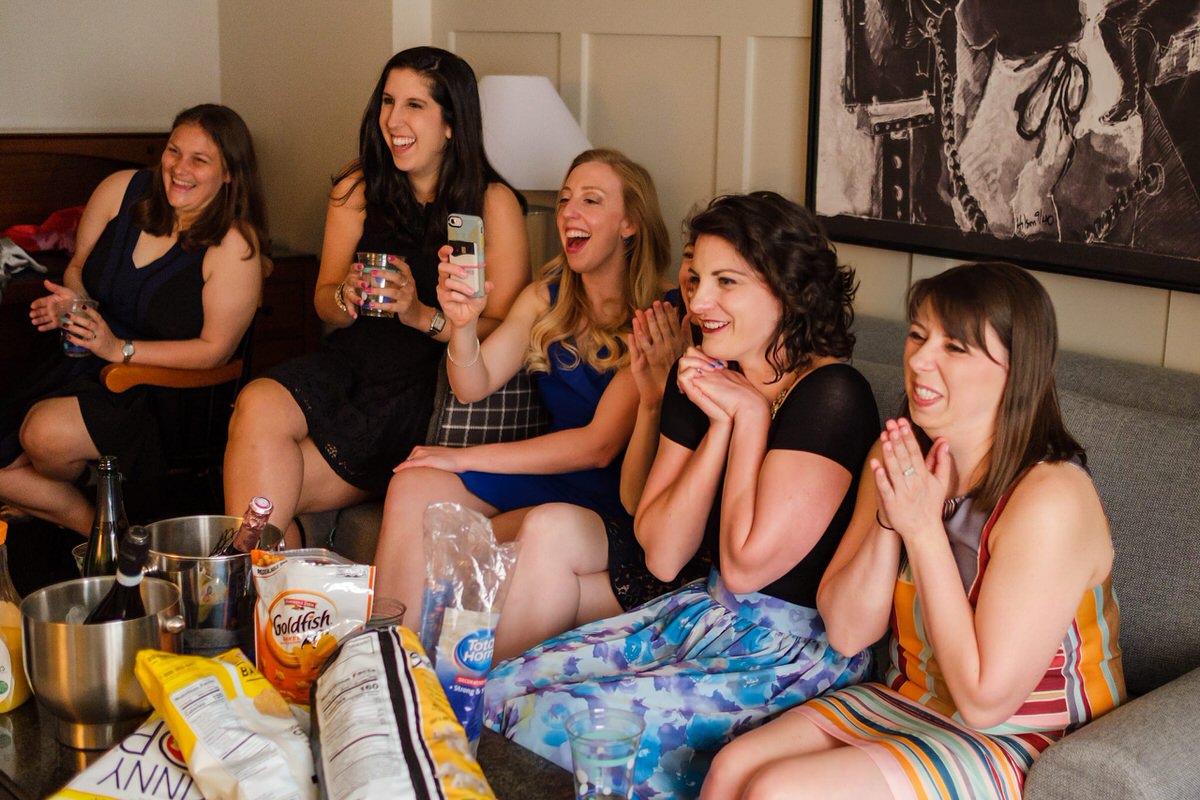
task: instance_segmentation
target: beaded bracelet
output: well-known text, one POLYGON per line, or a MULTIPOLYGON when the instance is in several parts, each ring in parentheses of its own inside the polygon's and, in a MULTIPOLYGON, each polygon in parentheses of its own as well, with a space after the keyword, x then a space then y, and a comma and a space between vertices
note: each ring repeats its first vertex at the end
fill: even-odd
POLYGON ((334 299, 337 306, 342 312, 348 315, 351 315, 344 298, 344 281, 335 288, 334 295, 334 299))
POLYGON ((481 352, 481 345, 478 337, 476 340, 476 351, 472 360, 468 363, 460 363, 453 357, 449 347, 447 347, 446 354, 448 360, 455 365, 461 368, 469 368, 475 365, 479 360, 481 352))

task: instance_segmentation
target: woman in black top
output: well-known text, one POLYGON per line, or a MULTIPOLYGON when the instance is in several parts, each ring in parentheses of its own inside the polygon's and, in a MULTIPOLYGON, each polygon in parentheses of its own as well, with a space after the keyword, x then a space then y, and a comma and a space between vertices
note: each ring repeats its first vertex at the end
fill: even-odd
POLYGON ((684 285, 693 322, 702 329, 703 345, 689 348, 669 377, 661 415, 661 441, 637 510, 635 528, 652 573, 669 581, 703 548, 715 564, 707 583, 700 580, 625 614, 577 628, 493 669, 486 692, 486 723, 560 765, 570 763, 561 725, 565 714, 596 703, 642 710, 646 724, 635 772, 639 798, 696 796, 713 753, 733 736, 822 691, 858 681, 869 665, 866 653, 844 658, 827 644, 814 593, 852 513, 859 468, 878 432, 878 414, 868 382, 843 360, 851 355, 853 271, 838 265, 832 248, 810 212, 772 192, 718 198, 691 221, 689 238, 696 244, 684 285))

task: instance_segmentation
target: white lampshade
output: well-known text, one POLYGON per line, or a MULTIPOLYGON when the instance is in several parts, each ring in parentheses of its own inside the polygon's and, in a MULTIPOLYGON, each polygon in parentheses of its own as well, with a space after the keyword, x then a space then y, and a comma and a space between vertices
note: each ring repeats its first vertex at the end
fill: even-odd
POLYGON ((479 83, 485 149, 492 164, 503 177, 519 190, 558 190, 572 159, 592 146, 549 79, 543 76, 487 75, 479 83))

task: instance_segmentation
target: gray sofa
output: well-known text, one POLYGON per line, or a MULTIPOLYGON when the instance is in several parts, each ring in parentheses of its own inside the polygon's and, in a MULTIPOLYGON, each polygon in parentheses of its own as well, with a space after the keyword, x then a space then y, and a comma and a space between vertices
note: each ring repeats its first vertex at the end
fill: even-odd
MULTIPOLYGON (((1116 551, 1115 582, 1122 615, 1120 638, 1130 702, 1054 745, 1036 762, 1026 784, 1026 800, 1180 800, 1200 797, 1200 594, 1200 376, 1072 353, 1061 353, 1058 369, 1059 396, 1069 428, 1088 450, 1089 464, 1111 522, 1116 551)), ((895 412, 903 389, 901 364, 905 325, 895 322, 860 316, 855 325, 858 338, 854 363, 871 382, 884 417, 895 412)), ((370 561, 380 521, 380 504, 373 503, 304 520, 311 544, 326 543, 356 560, 370 561)), ((530 762, 521 762, 527 785, 539 785, 529 778, 530 762)), ((545 770, 558 770, 547 762, 540 762, 545 770)))
MULTIPOLYGON (((1066 352, 1060 354, 1057 375, 1060 401, 1069 429, 1088 451, 1088 462, 1111 524, 1115 548, 1114 583, 1121 609, 1120 641, 1130 702, 1054 744, 1034 765, 1025 788, 1025 800, 1196 800, 1200 793, 1200 376, 1066 352)), ((901 364, 905 328, 904 324, 860 316, 854 363, 872 383, 882 415, 894 414, 903 391, 901 364)))

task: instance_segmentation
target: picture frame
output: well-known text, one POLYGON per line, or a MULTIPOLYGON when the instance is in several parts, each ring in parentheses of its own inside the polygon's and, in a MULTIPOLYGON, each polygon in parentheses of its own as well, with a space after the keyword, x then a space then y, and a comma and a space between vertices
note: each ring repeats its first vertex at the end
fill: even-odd
POLYGON ((1048 0, 1034 5, 997 0, 814 0, 806 201, 836 241, 970 260, 1001 259, 1039 270, 1200 293, 1200 135, 1193 122, 1200 117, 1200 0, 1113 0, 1109 3, 1048 0))

